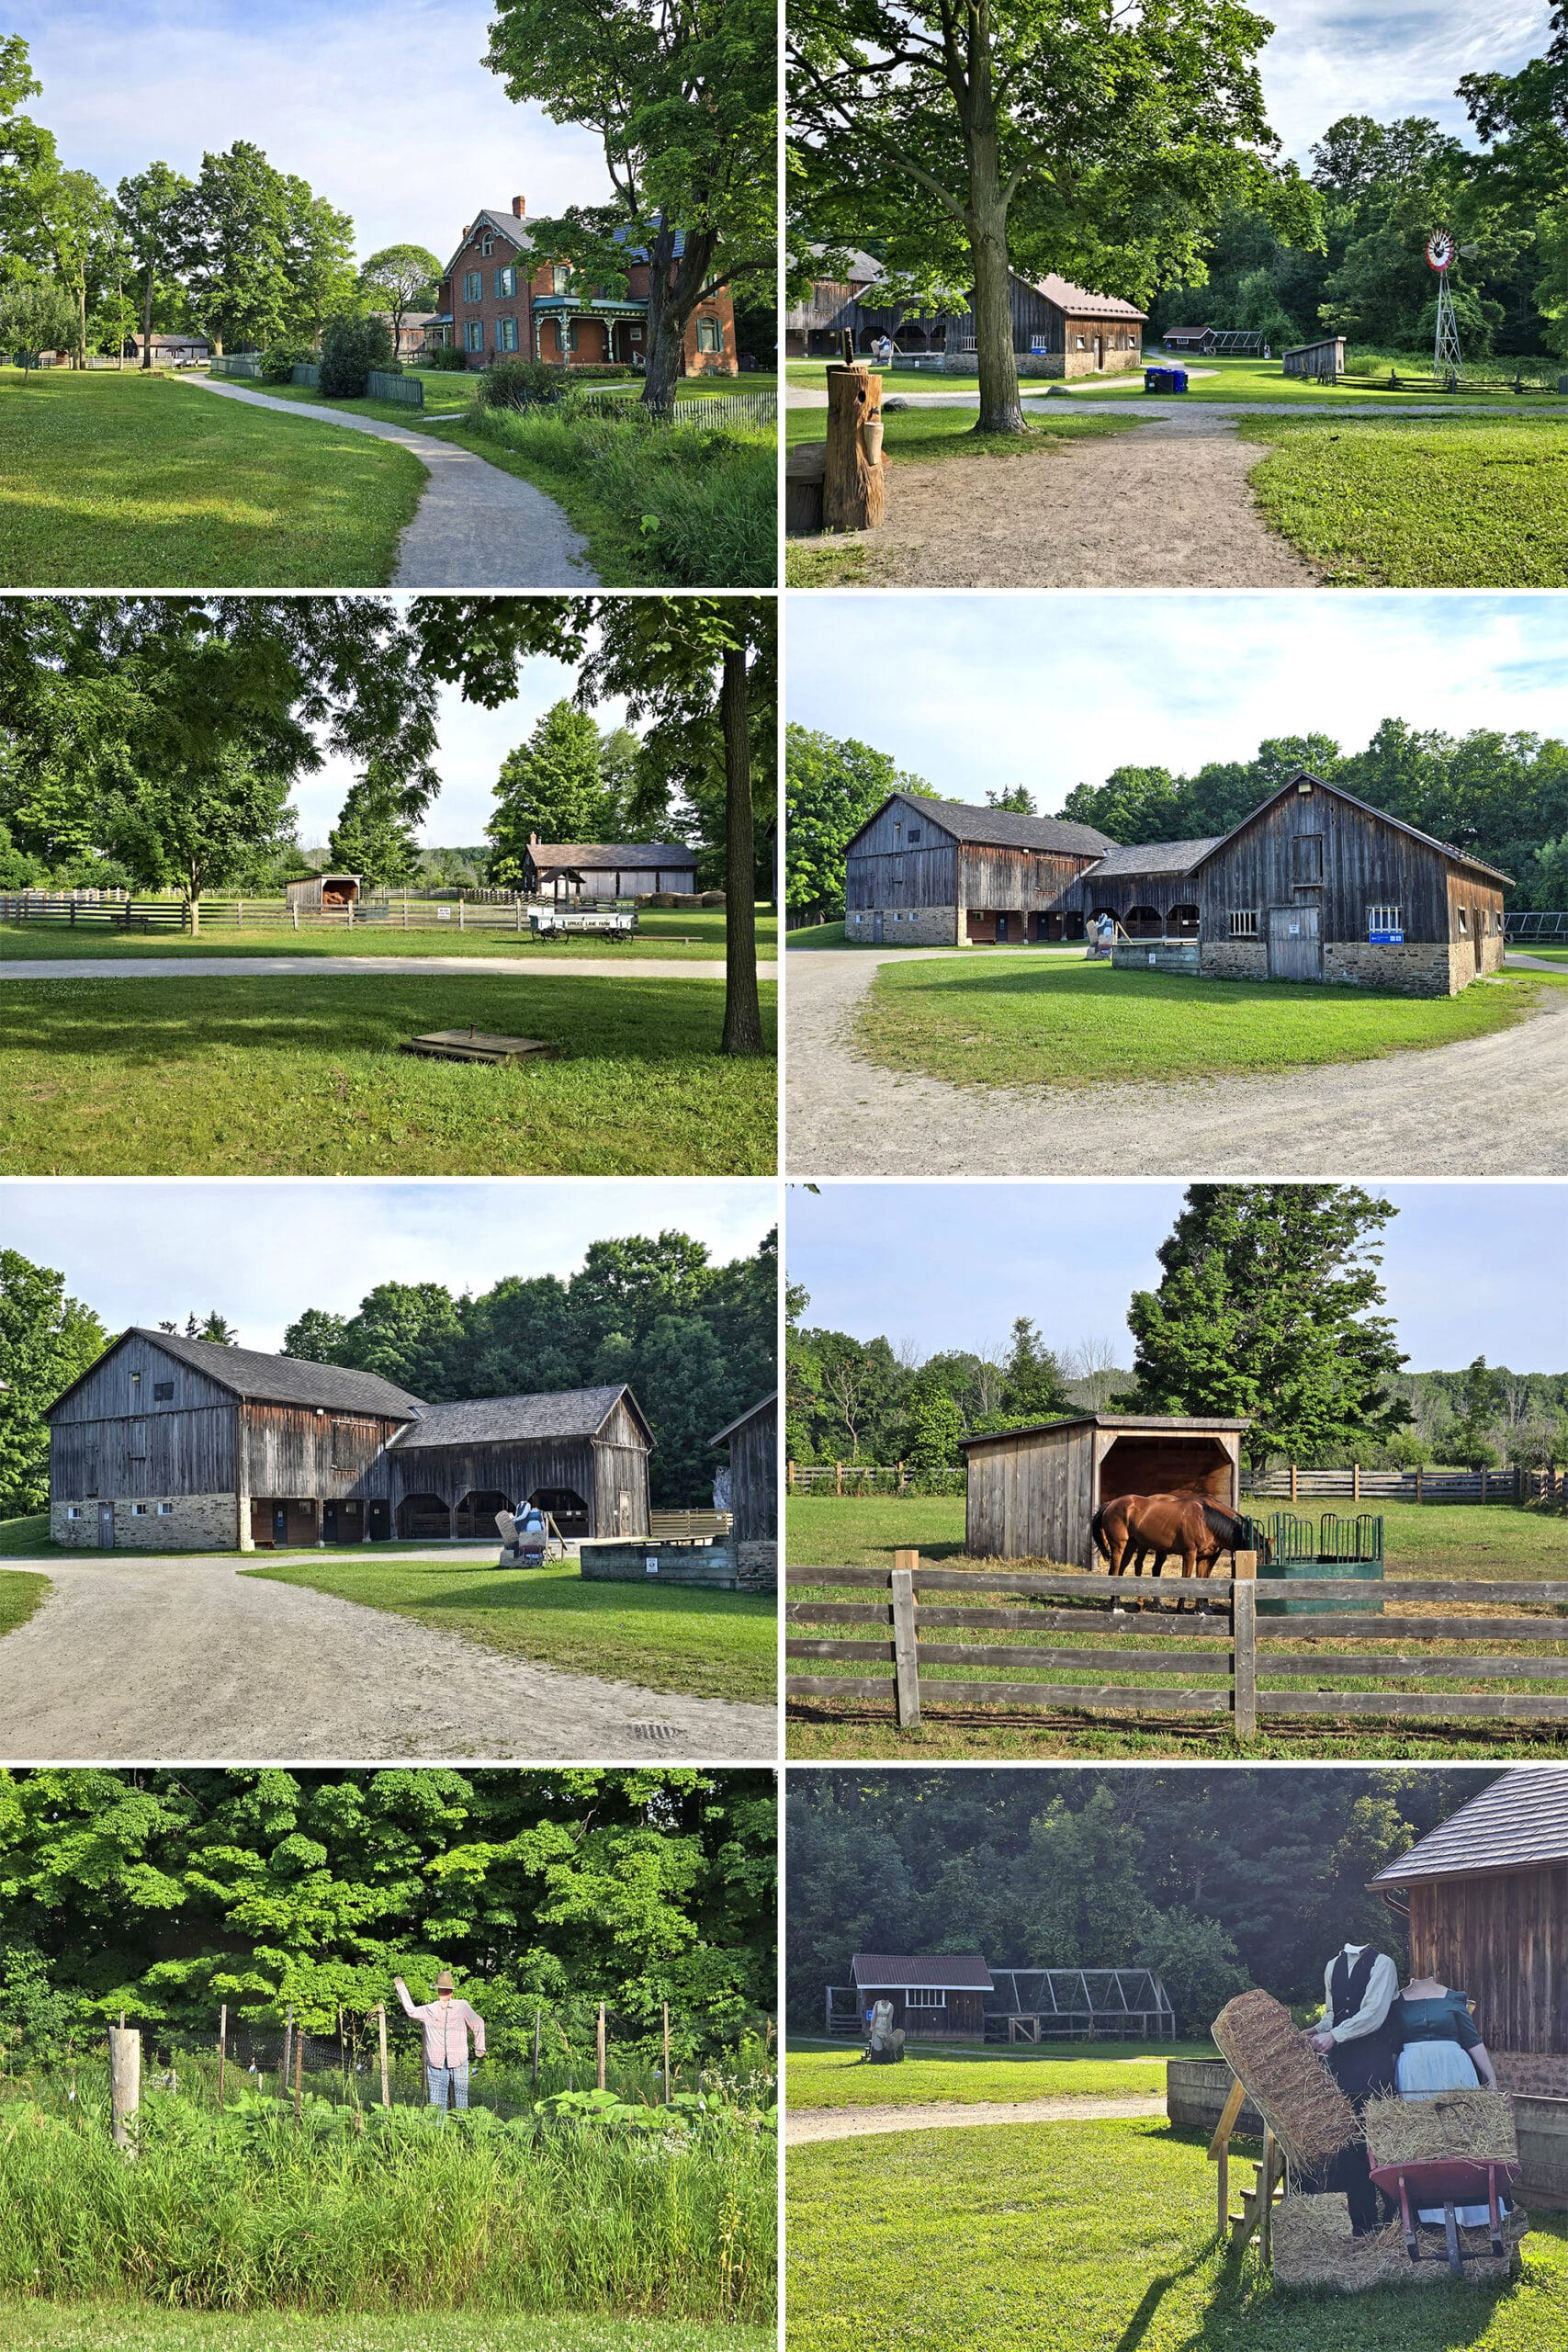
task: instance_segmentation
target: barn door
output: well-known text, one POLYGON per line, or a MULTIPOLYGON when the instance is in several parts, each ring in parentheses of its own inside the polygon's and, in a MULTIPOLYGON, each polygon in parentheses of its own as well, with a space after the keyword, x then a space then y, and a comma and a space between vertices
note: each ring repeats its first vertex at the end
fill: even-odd
POLYGON ((1269 977, 1299 981, 1322 979, 1320 910, 1314 904, 1271 908, 1269 911, 1269 977))
POLYGON ((873 922, 873 936, 874 944, 884 944, 884 913, 880 909, 874 912, 873 922))
POLYGON ((99 1501, 97 1516, 97 1541, 99 1548, 113 1548, 115 1542, 114 1506, 112 1501, 99 1501))

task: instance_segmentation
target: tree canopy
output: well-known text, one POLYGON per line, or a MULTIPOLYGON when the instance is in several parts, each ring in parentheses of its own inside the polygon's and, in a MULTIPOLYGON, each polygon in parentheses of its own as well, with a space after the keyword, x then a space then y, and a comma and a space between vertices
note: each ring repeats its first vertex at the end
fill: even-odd
POLYGON ((15 1250, 0 1249, 0 1517, 35 1512, 47 1507, 49 1492, 49 1433, 42 1415, 56 1397, 91 1366, 107 1344, 108 1334, 93 1309, 67 1294, 62 1274, 32 1262, 15 1250))
POLYGON ((507 754, 497 780, 495 807, 487 831, 495 848, 493 873, 501 884, 520 885, 530 837, 555 843, 610 842, 624 837, 620 830, 625 815, 623 730, 602 730, 592 716, 570 701, 560 700, 541 715, 525 743, 507 754))

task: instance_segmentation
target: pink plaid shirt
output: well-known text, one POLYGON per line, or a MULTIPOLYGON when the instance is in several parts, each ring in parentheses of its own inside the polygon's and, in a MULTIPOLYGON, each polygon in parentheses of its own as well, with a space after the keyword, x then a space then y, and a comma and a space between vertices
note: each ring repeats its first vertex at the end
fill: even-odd
POLYGON ((485 2055, 485 2030, 483 2020, 468 2004, 458 1996, 415 2005, 401 1979, 396 1979, 395 1985, 404 2012, 423 2025, 424 2063, 431 2067, 454 2068, 468 2065, 468 2034, 471 2029, 474 2038, 474 2058, 480 2059, 485 2055))

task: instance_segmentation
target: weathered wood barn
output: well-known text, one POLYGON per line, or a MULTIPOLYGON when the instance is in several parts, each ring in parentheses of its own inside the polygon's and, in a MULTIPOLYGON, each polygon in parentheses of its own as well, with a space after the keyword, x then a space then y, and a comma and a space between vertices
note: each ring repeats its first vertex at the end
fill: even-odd
POLYGON ((1194 1493, 1234 1511, 1240 1507, 1240 1439, 1250 1425, 1247 1420, 1096 1413, 961 1440, 966 1468, 966 1554, 976 1557, 1036 1558, 1097 1568, 1104 1565, 1094 1549, 1089 1524, 1100 1507, 1124 1494, 1194 1493))
POLYGON ((491 1536, 495 1511, 528 1498, 551 1511, 565 1535, 643 1534, 649 1526, 648 1458, 655 1441, 634 1396, 626 1385, 429 1406, 376 1374, 132 1328, 51 1407, 51 1527, 55 1541, 87 1547, 173 1550, 356 1543, 391 1537, 491 1536))
MULTIPOLYGON (((939 356, 948 370, 973 371, 978 330, 972 306, 953 315, 918 315, 906 306, 877 301, 877 281, 885 273, 871 255, 852 253, 849 278, 814 282, 808 296, 785 316, 785 357, 837 356, 846 329, 857 353, 866 354, 884 337, 902 355, 939 356)), ((1135 370, 1142 363, 1142 331, 1148 314, 1119 298, 1096 294, 1051 273, 1036 283, 1010 272, 1009 293, 1014 353, 1022 374, 1054 379, 1135 370)))
POLYGON ((696 888, 694 852, 683 845, 664 843, 611 844, 546 844, 531 835, 524 862, 524 886, 527 895, 568 900, 582 897, 645 896, 659 892, 694 893, 696 888))
POLYGON ((894 2007, 894 2024, 910 2037, 979 2043, 985 2041, 985 2010, 991 1989, 991 1973, 984 1958, 977 1954, 919 1956, 857 1952, 851 1963, 851 1978, 862 2016, 879 1999, 888 1999, 894 2007))
MULTIPOLYGON (((862 344, 863 330, 859 306, 864 293, 883 273, 880 262, 856 250, 847 255, 849 269, 847 277, 816 279, 801 301, 786 309, 784 319, 784 350, 786 358, 837 356, 841 349, 841 334, 847 328, 855 337, 856 349, 869 348, 869 334, 862 344)), ((827 250, 819 245, 811 249, 814 258, 827 250)))
POLYGON ((712 1447, 728 1449, 729 1458, 732 1533, 736 1543, 776 1543, 779 1464, 776 1390, 757 1403, 710 1439, 712 1447))
POLYGON ((1078 880, 1116 845, 1091 827, 898 792, 891 796, 850 840, 846 860, 846 940, 851 944, 954 944, 971 941, 1021 944, 1026 940, 1083 937, 1084 917, 1074 895, 1078 880))
POLYGON ((1367 986, 1416 995, 1450 995, 1503 963, 1506 874, 1301 770, 1224 837, 1140 845, 1117 844, 1089 827, 894 794, 850 842, 846 863, 846 938, 850 944, 991 942, 1011 945, 1079 937, 1108 916, 1117 929, 1116 961, 1152 964, 1217 978, 1306 980, 1367 986))
POLYGON ((1568 1773, 1549 1766, 1506 1770, 1368 1883, 1408 1926, 1411 1975, 1428 1975, 1466 1994, 1503 2087, 1514 2096, 1527 2201, 1568 2206, 1568 1773))

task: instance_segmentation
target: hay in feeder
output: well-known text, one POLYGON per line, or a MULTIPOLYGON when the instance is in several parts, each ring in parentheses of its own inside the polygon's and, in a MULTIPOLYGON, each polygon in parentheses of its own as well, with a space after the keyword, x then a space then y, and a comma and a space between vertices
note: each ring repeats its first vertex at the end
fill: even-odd
MULTIPOLYGON (((1289 2287, 1333 2287, 1348 2293, 1387 2285, 1437 2286, 1457 2284, 1448 2267, 1441 2232, 1423 2231, 1420 2260, 1411 2262, 1398 2221, 1358 2240, 1352 2235, 1346 2199, 1340 2195, 1291 2195, 1275 2207, 1270 2223, 1275 2283, 1289 2287)), ((1528 2219, 1517 2210, 1505 2219, 1503 2256, 1492 2256, 1487 2229, 1461 2229, 1458 2233, 1465 2256, 1463 2277, 1468 2282, 1493 2283, 1512 2277, 1517 2268, 1517 2245, 1528 2231, 1528 2219)))
POLYGON ((1258 1988, 1235 1997, 1213 2022, 1211 2034, 1297 2171, 1314 2173, 1360 2134, 1355 2112, 1325 2066, 1283 2006, 1258 1988))
POLYGON ((1377 2096, 1367 2102, 1361 2119, 1372 2165, 1384 2165, 1435 2159, 1510 2162, 1517 2159, 1517 2145, 1511 2103, 1506 2096, 1487 2088, 1445 2090, 1432 2097, 1405 2099, 1394 2095, 1377 2096))

